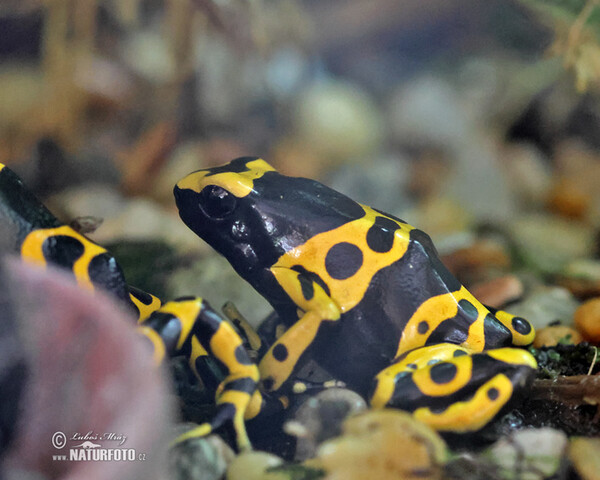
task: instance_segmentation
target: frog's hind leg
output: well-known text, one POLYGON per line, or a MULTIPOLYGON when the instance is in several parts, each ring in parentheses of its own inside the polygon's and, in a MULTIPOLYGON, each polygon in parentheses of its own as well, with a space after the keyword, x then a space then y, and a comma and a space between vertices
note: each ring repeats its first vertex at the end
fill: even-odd
POLYGON ((161 357, 159 337, 164 345, 164 356, 186 355, 193 371, 202 378, 203 366, 208 358, 214 358, 222 365, 226 375, 216 390, 217 413, 209 422, 202 424, 181 436, 175 441, 178 443, 187 439, 207 435, 229 422, 233 425, 238 449, 243 450, 251 448, 245 427, 244 418, 250 409, 261 403, 260 394, 256 391, 259 378, 258 368, 250 359, 237 332, 200 298, 184 298, 177 301, 169 302, 153 313, 142 324, 140 330, 155 344, 155 356, 161 357))
POLYGON ((526 390, 534 377, 536 365, 535 359, 525 350, 513 348, 503 348, 476 353, 457 345, 447 343, 418 348, 406 354, 394 364, 380 372, 376 377, 370 401, 373 407, 391 406, 412 412, 416 418, 441 431, 465 432, 478 430, 491 421, 517 394, 526 390))

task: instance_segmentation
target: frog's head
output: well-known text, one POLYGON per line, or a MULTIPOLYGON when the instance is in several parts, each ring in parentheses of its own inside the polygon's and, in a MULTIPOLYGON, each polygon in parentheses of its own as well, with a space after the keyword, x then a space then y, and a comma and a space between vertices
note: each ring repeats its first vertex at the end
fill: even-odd
POLYGON ((305 242, 318 233, 335 228, 347 222, 350 217, 358 218, 364 215, 364 211, 358 204, 341 194, 313 180, 281 175, 262 159, 251 157, 242 157, 222 166, 193 172, 178 182, 173 190, 180 216, 187 226, 219 252, 226 257, 238 273, 257 287, 261 271, 270 267, 287 251, 305 242))

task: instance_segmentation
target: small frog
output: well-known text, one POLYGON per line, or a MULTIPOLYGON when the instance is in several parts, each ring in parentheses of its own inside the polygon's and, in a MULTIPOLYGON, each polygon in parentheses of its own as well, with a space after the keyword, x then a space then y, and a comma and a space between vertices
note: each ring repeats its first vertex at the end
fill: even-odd
POLYGON ((179 181, 173 190, 181 218, 196 233, 229 261, 233 268, 272 305, 285 330, 263 354, 259 364, 262 391, 268 394, 287 394, 298 378, 297 373, 309 362, 314 362, 332 376, 368 398, 372 407, 392 406, 413 412, 415 416, 438 430, 460 432, 476 430, 490 422, 516 394, 526 390, 533 378, 537 364, 527 350, 511 347, 530 345, 536 332, 527 320, 484 306, 448 271, 439 258, 429 236, 392 215, 361 204, 314 180, 283 176, 261 158, 243 157, 218 167, 195 171, 179 181))

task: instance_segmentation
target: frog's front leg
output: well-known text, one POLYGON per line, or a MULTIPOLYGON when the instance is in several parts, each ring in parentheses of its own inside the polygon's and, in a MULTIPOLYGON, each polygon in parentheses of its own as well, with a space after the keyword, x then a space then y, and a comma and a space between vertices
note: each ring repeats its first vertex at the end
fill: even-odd
POLYGON ((266 353, 259 364, 259 369, 263 385, 266 391, 278 390, 291 376, 301 357, 313 344, 320 326, 324 322, 339 320, 341 315, 340 308, 321 286, 308 276, 294 270, 282 267, 272 267, 271 271, 280 285, 298 308, 299 319, 276 341, 266 353))
POLYGON ((256 389, 259 378, 258 370, 244 349, 242 340, 230 325, 225 321, 205 302, 199 298, 183 298, 176 301, 168 302, 149 316, 140 326, 140 333, 144 334, 153 344, 156 362, 161 361, 164 356, 185 355, 195 373, 202 377, 204 359, 211 357, 219 361, 227 373, 217 388, 216 395, 217 412, 210 422, 202 424, 178 438, 177 442, 209 434, 230 421, 235 431, 237 443, 240 450, 251 449, 243 418, 257 414, 256 410, 261 407, 262 399, 256 389))
POLYGON ((516 394, 527 389, 533 379, 537 365, 532 355, 525 350, 514 348, 502 348, 476 353, 454 344, 446 343, 418 348, 406 354, 398 361, 377 374, 370 401, 373 407, 391 406, 412 412, 416 418, 438 430, 459 432, 474 431, 489 423, 516 394))

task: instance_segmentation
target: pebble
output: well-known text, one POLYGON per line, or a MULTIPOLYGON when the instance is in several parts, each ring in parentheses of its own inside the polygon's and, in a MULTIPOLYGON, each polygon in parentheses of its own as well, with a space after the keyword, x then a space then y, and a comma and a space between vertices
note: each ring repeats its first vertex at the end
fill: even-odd
POLYGON ((509 313, 525 318, 531 322, 536 330, 539 330, 554 322, 558 321, 565 325, 572 325, 572 320, 579 303, 567 289, 561 287, 547 286, 538 286, 532 290, 530 294, 520 302, 505 308, 509 313))
POLYGON ((570 440, 568 457, 575 469, 582 480, 600 480, 600 457, 597 452, 600 452, 600 438, 575 437, 570 440))
POLYGON ((477 299, 486 305, 496 308, 501 308, 508 303, 517 300, 523 295, 524 289, 523 282, 515 275, 510 274, 471 286, 470 291, 477 299))
POLYGON ((161 240, 172 246, 181 252, 192 252, 207 251, 208 247, 190 230, 185 225, 174 212, 170 212, 154 201, 139 196, 128 201, 121 210, 116 211, 117 215, 113 214, 105 219, 103 224, 91 237, 100 244, 105 244, 116 239, 135 240, 161 240))
POLYGON ((600 296, 600 260, 586 258, 572 261, 567 264, 557 279, 557 283, 571 291, 576 296, 582 298, 600 296))
POLYGON ((585 302, 576 310, 574 316, 575 326, 586 340, 595 343, 600 342, 600 297, 596 297, 585 302))
POLYGON ((174 56, 170 50, 167 37, 158 31, 147 30, 135 33, 126 37, 126 41, 122 52, 126 63, 139 75, 150 82, 157 84, 163 84, 173 79, 176 73, 176 62, 174 56))
POLYGON ((64 190, 48 198, 45 202, 51 210, 58 212, 62 212, 70 218, 89 216, 105 219, 111 218, 116 216, 126 208, 127 202, 123 195, 116 190, 108 187, 104 184, 87 184, 87 185, 72 187, 64 190))
POLYGON ((590 195, 598 199, 598 185, 600 181, 600 165, 598 152, 579 140, 567 139, 557 145, 554 160, 556 166, 556 170, 560 173, 561 177, 569 180, 577 187, 580 192, 590 195))
POLYGON ((570 327, 561 325, 554 325, 545 327, 537 331, 533 345, 536 348, 556 346, 558 343, 577 344, 583 340, 581 334, 576 330, 570 327))
POLYGON ((455 161, 454 168, 446 183, 443 194, 454 200, 479 222, 490 224, 504 224, 512 221, 519 214, 517 200, 513 192, 509 180, 498 167, 500 162, 499 145, 499 140, 487 133, 474 131, 468 141, 459 144, 457 150, 453 153, 455 161))
MULTIPOLYGON (((491 269, 500 270, 506 270, 511 264, 511 259, 506 247, 501 243, 491 239, 482 239, 474 242, 469 245, 442 256, 443 261, 450 271, 467 283, 475 282, 487 277, 491 269)), ((511 287, 515 288, 515 284, 511 287)))
POLYGON ((401 86, 390 98, 388 105, 388 114, 391 133, 394 140, 399 143, 420 147, 424 146, 441 148, 454 147, 466 140, 473 127, 473 123, 468 112, 461 104, 461 100, 456 90, 446 81, 438 77, 430 76, 423 76, 401 86))
POLYGON ((435 244, 438 245, 438 240, 446 236, 464 232, 469 229, 472 224, 473 218, 459 203, 446 196, 436 196, 425 199, 419 203, 415 209, 406 213, 404 218, 407 222, 428 233, 433 239, 435 244))
POLYGON ((441 467, 446 460, 447 453, 445 443, 438 434, 423 424, 417 421, 408 413, 390 409, 382 409, 369 411, 349 418, 344 422, 343 435, 322 444, 319 448, 317 457, 304 463, 307 465, 324 469, 326 473, 325 480, 356 480, 368 478, 388 480, 401 478, 406 480, 441 479, 441 467))
POLYGON ((267 469, 283 465, 283 461, 281 458, 269 453, 260 451, 243 452, 235 458, 227 470, 226 480, 289 480, 289 476, 283 473, 277 472, 267 472, 267 469))
POLYGON ((562 460, 567 448, 568 437, 563 432, 549 428, 542 428, 538 429, 523 429, 515 432, 509 436, 502 438, 489 448, 485 455, 501 468, 502 478, 508 480, 541 480, 557 473, 561 465, 562 460))
POLYGON ((295 137, 284 137, 274 142, 266 160, 284 175, 293 176, 298 176, 316 179, 321 178, 329 165, 313 151, 311 146, 300 142, 295 137))
POLYGON ((302 428, 302 435, 298 436, 296 445, 295 460, 302 461, 315 455, 318 445, 324 441, 341 434, 341 424, 350 415, 366 409, 367 405, 364 399, 358 394, 350 390, 342 388, 331 388, 321 392, 305 401, 297 410, 293 422, 302 428))
POLYGON ((368 205, 393 215, 402 217, 409 203, 406 193, 409 176, 409 160, 405 157, 390 154, 375 156, 367 162, 347 163, 343 165, 333 174, 331 179, 327 181, 328 185, 346 195, 363 204, 368 205))
POLYGON ((588 208, 586 212, 586 218, 596 226, 600 225, 600 193, 597 186, 600 182, 600 163, 597 151, 580 141, 569 139, 558 144, 554 158, 555 167, 562 177, 568 179, 571 184, 576 186, 578 191, 577 195, 583 195, 589 197, 588 208))
POLYGON ((556 180, 549 193, 547 203, 550 210, 565 217, 570 218, 581 219, 586 215, 592 200, 591 196, 586 192, 582 191, 578 183, 571 179, 565 177, 561 177, 556 180))
POLYGON ((383 136, 384 122, 378 108, 367 93, 356 85, 334 80, 326 82, 314 84, 299 95, 295 107, 293 117, 294 126, 301 143, 309 145, 316 155, 326 161, 336 162, 356 158, 363 158, 377 149, 383 136))
POLYGON ((516 218, 507 225, 510 234, 520 255, 526 264, 544 273, 554 274, 560 272, 568 262, 576 258, 584 258, 592 255, 594 248, 594 230, 589 225, 564 219, 556 216, 543 214, 528 214, 516 218))
POLYGON ((235 456, 233 450, 217 435, 211 435, 206 437, 191 439, 176 445, 169 451, 169 470, 175 480, 218 480, 222 478, 235 456))
POLYGON ((436 196, 443 186, 451 169, 450 164, 450 160, 445 156, 443 152, 433 149, 425 149, 412 158, 409 165, 410 175, 410 180, 408 186, 409 192, 418 198, 428 198, 436 196))
POLYGON ((534 145, 527 143, 512 143, 501 147, 500 153, 503 167, 504 168, 511 187, 517 196, 523 201, 524 205, 540 207, 545 203, 548 197, 548 193, 552 185, 552 178, 549 162, 539 150, 534 145))

